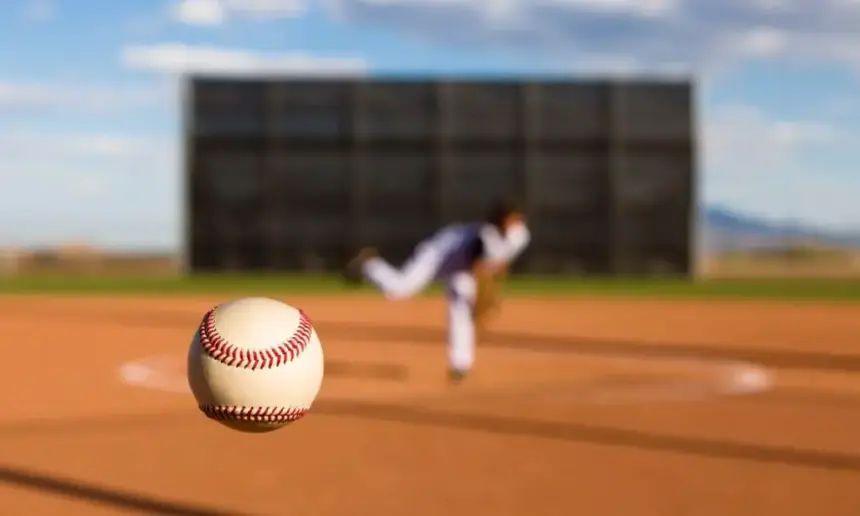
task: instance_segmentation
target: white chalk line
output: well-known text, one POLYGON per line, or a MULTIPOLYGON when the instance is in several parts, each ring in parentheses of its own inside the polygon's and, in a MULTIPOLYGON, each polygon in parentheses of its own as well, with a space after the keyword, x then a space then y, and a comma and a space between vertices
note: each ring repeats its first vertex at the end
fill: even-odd
MULTIPOLYGON (((654 364, 674 366, 676 370, 692 373, 698 377, 681 380, 668 378, 663 379, 657 374, 645 386, 590 386, 586 384, 574 385, 545 385, 538 392, 525 386, 521 395, 531 391, 539 401, 569 404, 606 404, 704 401, 717 398, 755 395, 769 390, 774 386, 771 374, 763 366, 746 362, 719 362, 705 359, 671 358, 667 357, 642 359, 654 364)), ((176 394, 190 394, 184 369, 184 361, 177 356, 157 355, 127 362, 121 365, 118 372, 121 382, 129 386, 176 394)))
MULTIPOLYGON (((661 378, 657 375, 647 385, 633 386, 612 386, 560 389, 549 395, 545 389, 542 396, 545 401, 596 404, 643 403, 701 401, 724 397, 750 396, 768 391, 774 386, 771 376, 764 367, 755 364, 743 362, 727 362, 693 361, 685 360, 691 371, 698 371, 702 376, 698 378, 679 379, 661 378)), ((664 359, 664 363, 671 363, 673 359, 664 359)), ((661 360, 648 360, 656 363, 661 360)))
POLYGON ((179 367, 183 364, 178 357, 167 355, 158 355, 123 363, 119 369, 119 375, 122 383, 130 386, 165 392, 181 394, 187 394, 191 393, 184 370, 179 367))

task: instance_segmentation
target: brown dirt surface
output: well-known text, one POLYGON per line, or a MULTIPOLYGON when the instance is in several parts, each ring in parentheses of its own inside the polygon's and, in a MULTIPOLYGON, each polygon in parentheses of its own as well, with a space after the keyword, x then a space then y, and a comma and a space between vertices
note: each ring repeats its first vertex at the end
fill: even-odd
POLYGON ((114 515, 123 514, 214 515, 218 514, 321 515, 480 515, 795 516, 860 514, 860 319, 857 306, 802 303, 615 300, 511 299, 481 343, 476 372, 460 386, 446 386, 443 303, 432 298, 392 304, 373 297, 284 299, 311 313, 327 355, 327 377, 313 414, 288 428, 264 435, 242 435, 207 420, 196 410, 191 395, 122 384, 119 367, 149 359, 178 388, 188 343, 202 313, 221 299, 0 298, 0 331, 6 338, 0 393, 0 497, 4 514, 114 515), (748 396, 717 396, 713 389, 738 379, 739 362, 755 371, 767 370, 773 383, 771 390, 748 396))

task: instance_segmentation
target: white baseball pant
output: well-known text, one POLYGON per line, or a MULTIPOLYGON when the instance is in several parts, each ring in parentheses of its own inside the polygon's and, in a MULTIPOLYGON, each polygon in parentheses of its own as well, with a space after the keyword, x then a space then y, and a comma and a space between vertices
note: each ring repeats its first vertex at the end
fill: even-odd
MULTIPOLYGON (((363 270, 365 277, 371 282, 390 300, 400 300, 409 298, 419 293, 437 278, 446 254, 432 239, 418 245, 412 257, 399 270, 380 258, 373 258, 364 263, 363 270)), ((444 278, 446 288, 448 341, 448 359, 450 368, 465 372, 472 368, 475 358, 475 327, 472 317, 472 306, 476 293, 476 281, 470 270, 451 274, 444 278)))

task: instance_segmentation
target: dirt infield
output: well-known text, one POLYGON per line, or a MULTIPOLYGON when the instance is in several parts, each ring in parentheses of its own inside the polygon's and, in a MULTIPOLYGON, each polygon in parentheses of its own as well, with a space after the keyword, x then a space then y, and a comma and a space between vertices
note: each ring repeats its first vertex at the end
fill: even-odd
POLYGON ((327 377, 314 414, 289 428, 266 435, 239 435, 204 419, 195 409, 181 378, 185 350, 200 315, 219 299, 9 298, 0 299, 0 330, 6 339, 0 402, 0 497, 4 514, 106 515, 143 513, 176 515, 257 514, 282 515, 492 515, 791 516, 860 514, 860 321, 857 306, 800 303, 510 299, 501 318, 482 342, 475 376, 457 388, 445 385, 443 304, 431 298, 389 305, 375 298, 291 298, 313 316, 327 353, 327 377))

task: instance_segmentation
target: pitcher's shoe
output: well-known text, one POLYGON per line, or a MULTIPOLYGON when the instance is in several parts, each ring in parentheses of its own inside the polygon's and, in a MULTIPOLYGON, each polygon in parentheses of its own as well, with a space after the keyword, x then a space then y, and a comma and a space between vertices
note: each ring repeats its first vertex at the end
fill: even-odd
POLYGON ((349 262, 346 266, 343 272, 344 280, 349 284, 354 285, 358 285, 362 284, 364 279, 363 270, 363 266, 367 260, 377 257, 378 253, 376 249, 372 247, 365 247, 360 250, 349 262))
POLYGON ((452 368, 448 370, 448 380, 449 384, 458 384, 462 382, 468 375, 468 371, 459 369, 452 368))

